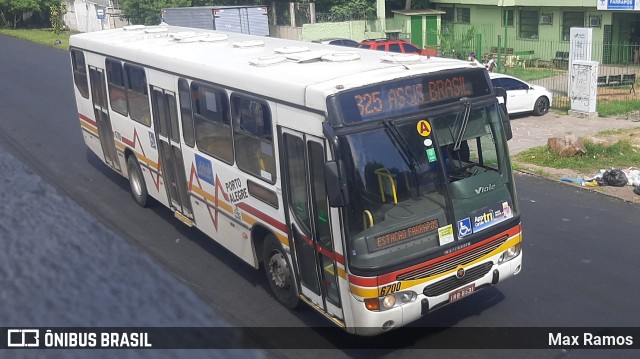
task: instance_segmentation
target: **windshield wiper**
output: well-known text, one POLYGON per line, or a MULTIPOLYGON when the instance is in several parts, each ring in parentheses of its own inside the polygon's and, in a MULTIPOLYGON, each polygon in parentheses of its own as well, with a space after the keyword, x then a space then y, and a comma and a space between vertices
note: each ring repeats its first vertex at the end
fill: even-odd
POLYGON ((385 122, 385 127, 387 127, 392 135, 393 139, 397 142, 399 142, 399 146, 402 150, 403 157, 406 157, 405 160, 408 166, 414 171, 422 166, 415 158, 411 150, 411 148, 402 135, 397 129, 395 125, 385 122))
POLYGON ((402 135, 398 130, 394 124, 385 121, 384 124, 387 129, 388 129, 391 136, 395 143, 397 143, 403 158, 410 169, 414 178, 416 185, 416 190, 418 195, 420 195, 420 185, 418 176, 417 169, 423 165, 417 161, 412 152, 411 148, 402 135))
MULTIPOLYGON (((454 144, 453 151, 458 151, 460 148, 469 119, 471 110, 471 103, 467 101, 465 101, 464 107, 465 105, 464 113, 460 129, 456 137, 454 144)), ((462 99, 465 100, 467 99, 462 99)))

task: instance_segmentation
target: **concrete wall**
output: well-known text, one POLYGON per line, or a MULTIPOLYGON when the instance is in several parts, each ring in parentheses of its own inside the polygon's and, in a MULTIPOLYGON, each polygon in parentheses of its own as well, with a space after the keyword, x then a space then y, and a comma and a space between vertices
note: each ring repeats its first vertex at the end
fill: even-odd
POLYGON ((67 12, 63 17, 63 22, 69 29, 82 32, 86 32, 97 31, 105 29, 118 28, 125 26, 129 24, 126 20, 122 19, 119 15, 119 10, 115 10, 112 8, 107 8, 105 19, 97 19, 96 4, 80 0, 67 0, 63 2, 67 5, 67 12))
POLYGON ((282 39, 300 40, 302 33, 302 28, 298 27, 285 26, 279 25, 269 25, 269 32, 271 37, 284 38, 282 39))
POLYGON ((339 37, 340 38, 349 38, 357 41, 361 41, 367 38, 366 21, 352 21, 348 22, 336 22, 326 23, 304 24, 302 28, 301 40, 306 41, 310 41, 325 38, 339 37))

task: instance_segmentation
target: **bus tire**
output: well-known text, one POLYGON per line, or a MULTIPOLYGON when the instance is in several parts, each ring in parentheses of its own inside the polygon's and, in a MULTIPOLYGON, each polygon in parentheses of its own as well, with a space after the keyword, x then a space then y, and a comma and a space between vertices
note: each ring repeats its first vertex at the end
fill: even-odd
POLYGON ((129 181, 131 190, 132 196, 136 203, 142 207, 146 207, 148 203, 148 194, 145 181, 138 162, 134 155, 130 155, 127 159, 127 164, 129 181))
POLYGON ((292 268, 280 243, 273 234, 268 234, 265 239, 263 246, 263 260, 265 273, 270 286, 278 301, 286 307, 290 309, 294 309, 298 306, 300 301, 296 285, 293 280, 292 268))

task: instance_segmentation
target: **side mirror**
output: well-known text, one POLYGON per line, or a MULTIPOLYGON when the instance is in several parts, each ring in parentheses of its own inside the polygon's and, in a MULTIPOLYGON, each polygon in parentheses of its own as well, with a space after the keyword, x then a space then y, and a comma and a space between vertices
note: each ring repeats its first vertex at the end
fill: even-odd
POLYGON ((345 171, 343 161, 329 161, 325 163, 325 180, 328 200, 330 207, 342 207, 348 205, 348 191, 344 175, 345 171))
POLYGON ((501 87, 495 87, 494 90, 497 97, 502 97, 503 99, 503 104, 505 107, 506 109, 507 99, 507 93, 505 89, 501 87))

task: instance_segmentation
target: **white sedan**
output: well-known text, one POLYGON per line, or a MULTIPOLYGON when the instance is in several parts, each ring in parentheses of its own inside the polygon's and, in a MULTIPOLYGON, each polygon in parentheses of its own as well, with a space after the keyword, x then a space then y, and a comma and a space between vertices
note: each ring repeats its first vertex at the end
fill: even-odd
POLYGON ((513 114, 531 112, 536 116, 540 116, 547 113, 552 103, 552 93, 542 86, 530 84, 514 77, 508 75, 497 73, 490 73, 490 78, 494 87, 501 87, 505 89, 507 94, 507 110, 509 114, 513 114))

